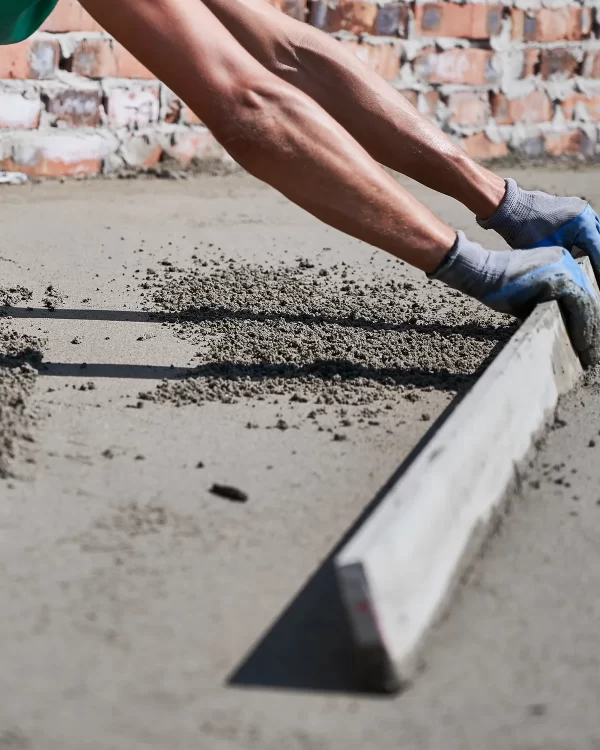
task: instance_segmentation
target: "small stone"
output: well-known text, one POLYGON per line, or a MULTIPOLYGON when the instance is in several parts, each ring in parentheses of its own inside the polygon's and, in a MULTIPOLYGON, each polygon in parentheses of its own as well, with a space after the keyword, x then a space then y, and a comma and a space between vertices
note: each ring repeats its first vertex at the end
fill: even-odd
POLYGON ((196 468, 199 469, 203 469, 205 465, 202 461, 200 461, 196 464, 196 468))
POLYGON ((80 338, 76 336, 71 340, 71 344, 77 345, 81 344, 81 340, 80 338))
POLYGON ((235 502, 245 503, 248 499, 248 494, 235 487, 226 485, 214 484, 209 491, 213 494, 235 502))
POLYGON ((528 707, 528 710, 531 716, 544 716, 547 712, 547 705, 542 703, 536 703, 538 704, 533 704, 528 707))

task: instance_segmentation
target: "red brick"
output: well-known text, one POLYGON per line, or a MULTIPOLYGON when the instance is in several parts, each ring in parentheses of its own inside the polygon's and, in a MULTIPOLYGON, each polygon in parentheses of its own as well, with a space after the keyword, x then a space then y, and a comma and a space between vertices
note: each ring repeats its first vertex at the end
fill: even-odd
POLYGON ((578 60, 566 49, 543 49, 540 54, 540 67, 542 78, 546 80, 553 77, 562 78, 570 78, 574 76, 578 68, 579 64, 578 60))
POLYGON ((198 125, 202 125, 203 123, 199 116, 194 113, 189 107, 185 106, 183 113, 183 122, 187 125, 191 126, 198 125))
POLYGON ((41 101, 39 95, 32 97, 25 97, 21 92, 6 89, 0 91, 0 129, 33 129, 38 127, 40 121, 41 105, 41 101))
POLYGON ((306 0, 269 0, 269 3, 285 14, 301 21, 305 21, 307 12, 306 0))
POLYGON ((491 65, 493 55, 492 51, 477 49, 453 49, 442 53, 426 52, 417 57, 414 64, 415 71, 420 78, 435 84, 450 84, 483 85, 497 81, 497 75, 491 65))
POLYGON ((202 125, 203 124, 199 117, 180 99, 173 92, 168 92, 166 103, 166 111, 164 114, 164 122, 171 124, 202 125))
POLYGON ((377 35, 406 37, 408 28, 409 16, 408 4, 401 2, 388 2, 378 7, 377 18, 375 32, 377 35))
POLYGON ((169 98, 169 100, 166 105, 166 110, 162 115, 162 120, 169 124, 179 124, 182 119, 182 114, 184 106, 181 100, 173 96, 169 98))
POLYGON ((96 39, 94 40, 84 40, 79 43, 74 51, 72 59, 72 72, 85 77, 96 79, 108 77, 115 77, 145 79, 152 79, 156 77, 121 45, 112 39, 96 39))
POLYGON ((400 65, 401 50, 398 44, 377 44, 361 43, 349 40, 341 40, 340 43, 346 47, 367 65, 374 70, 386 80, 393 80, 399 75, 400 65))
POLYGON ((590 8, 562 7, 564 8, 545 8, 529 11, 513 9, 511 13, 513 22, 512 37, 519 40, 540 42, 577 41, 590 36, 592 19, 590 8))
POLYGON ((561 103, 562 110, 566 119, 571 120, 575 119, 578 109, 583 109, 586 115, 591 119, 595 121, 600 121, 600 96, 587 97, 583 94, 578 93, 571 96, 561 103))
POLYGON ((432 90, 421 94, 421 110, 430 120, 436 120, 437 107, 440 97, 439 92, 435 90, 432 90))
POLYGON ((402 95, 415 107, 417 107, 418 101, 418 92, 410 89, 400 89, 399 92, 402 95))
POLYGON ((585 56, 583 64, 582 74, 586 77, 596 78, 600 78, 600 52, 588 52, 585 56))
POLYGON ((100 174, 102 167, 102 159, 93 159, 81 160, 75 163, 61 161, 60 159, 47 159, 40 157, 35 164, 26 164, 16 161, 12 158, 7 158, 0 161, 0 168, 9 172, 14 171, 22 172, 33 177, 55 177, 100 174))
POLYGON ((222 160, 225 153, 223 148, 209 132, 201 132, 191 130, 178 133, 174 137, 171 144, 165 148, 165 154, 176 161, 180 167, 186 168, 195 161, 204 162, 209 161, 222 160))
POLYGON ((538 49, 529 48, 524 51, 523 68, 521 72, 520 78, 526 78, 535 75, 537 66, 540 58, 540 50, 538 49))
POLYGON ((60 0, 56 8, 42 26, 42 31, 53 32, 86 31, 102 31, 102 27, 90 16, 76 0, 60 0))
POLYGON ((326 2, 313 4, 310 16, 310 24, 328 32, 346 31, 353 34, 374 33, 378 14, 378 6, 372 3, 364 2, 355 2, 351 0, 340 0, 334 7, 326 2))
POLYGON ((593 145, 585 133, 580 130, 576 130, 561 134, 553 133, 545 135, 545 148, 547 153, 552 156, 585 156, 590 155, 593 150, 593 145))
POLYGON ((532 124, 550 121, 553 116, 553 106, 551 101, 545 93, 540 91, 535 91, 523 97, 512 99, 507 98, 504 94, 494 94, 492 100, 492 114, 497 123, 501 125, 508 125, 517 123, 532 124))
POLYGON ((161 160, 163 153, 162 147, 146 134, 134 134, 122 142, 120 152, 127 166, 135 168, 147 169, 157 165, 161 160))
POLYGON ((483 132, 478 134, 464 138, 462 142, 463 147, 467 154, 473 159, 480 161, 495 159, 504 157, 508 155, 508 148, 507 144, 503 142, 498 143, 491 141, 483 132))
POLYGON ((490 107, 487 95, 467 92, 460 92, 451 95, 448 101, 448 105, 451 113, 450 121, 451 125, 481 128, 487 124, 490 114, 490 107))
POLYGON ((475 4, 461 5, 449 2, 429 3, 417 6, 415 12, 416 34, 424 36, 438 36, 477 39, 486 39, 500 32, 502 23, 502 5, 475 4))
POLYGON ((0 46, 0 79, 46 79, 54 76, 59 60, 60 52, 58 42, 51 40, 30 40, 18 45, 0 46))
POLYGON ((107 148, 107 142, 99 136, 94 134, 82 136, 74 135, 77 131, 66 131, 62 133, 45 134, 35 133, 35 139, 19 139, 14 146, 12 156, 0 161, 0 168, 12 171, 21 171, 32 176, 45 177, 53 177, 71 175, 97 174, 101 171, 103 159, 107 148))
POLYGON ((109 89, 107 100, 107 113, 110 126, 115 128, 126 127, 132 129, 140 129, 148 126, 158 121, 160 108, 159 101, 159 87, 150 85, 136 85, 129 87, 115 87, 109 89))
POLYGON ((71 127, 95 127, 101 124, 101 109, 102 99, 99 90, 68 89, 48 96, 47 109, 54 123, 61 123, 71 127))

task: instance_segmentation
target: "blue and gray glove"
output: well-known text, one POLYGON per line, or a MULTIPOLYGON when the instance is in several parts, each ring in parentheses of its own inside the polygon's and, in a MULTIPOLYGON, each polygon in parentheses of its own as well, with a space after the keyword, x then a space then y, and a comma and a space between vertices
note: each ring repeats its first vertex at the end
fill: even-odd
POLYGON ((555 196, 539 191, 526 191, 519 188, 515 181, 509 178, 506 182, 506 191, 504 199, 494 214, 488 219, 477 219, 479 225, 486 229, 492 229, 499 233, 512 248, 527 249, 538 247, 564 247, 576 258, 584 254, 588 255, 597 278, 600 279, 600 218, 587 202, 580 198, 555 196))
POLYGON ((561 305, 572 342, 584 365, 596 364, 600 359, 600 301, 588 278, 566 249, 559 247, 540 247, 536 249, 495 251, 486 250, 481 245, 469 241, 462 232, 458 232, 456 242, 436 271, 429 276, 473 297, 492 309, 521 318, 526 317, 537 303, 556 299, 561 305))

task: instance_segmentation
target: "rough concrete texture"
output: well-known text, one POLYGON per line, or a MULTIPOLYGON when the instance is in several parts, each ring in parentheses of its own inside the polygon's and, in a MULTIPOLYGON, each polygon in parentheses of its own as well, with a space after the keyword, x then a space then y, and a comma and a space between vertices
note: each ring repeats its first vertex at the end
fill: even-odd
MULTIPOLYGON (((536 715, 546 701, 543 655, 535 654, 526 678, 520 673, 520 646, 498 623, 499 615, 521 617, 509 598, 502 610, 465 615, 483 592, 469 589, 430 644, 427 669, 409 692, 391 701, 356 694, 345 628, 332 576, 330 552, 430 425, 500 345, 511 323, 427 283, 422 275, 322 225, 252 179, 235 177, 176 183, 96 183, 36 186, 4 190, 0 269, 3 289, 31 289, 31 299, 13 299, 2 324, 22 349, 27 336, 41 342, 44 361, 36 378, 25 368, 28 398, 12 412, 19 432, 35 417, 27 454, 10 464, 14 477, 0 483, 0 747, 53 750, 123 748, 423 748, 506 747, 505 736, 515 736, 513 747, 552 747, 547 737, 565 737, 567 723, 536 715), (208 398, 211 381, 219 398, 208 398)), ((522 175, 528 184, 600 196, 600 177, 585 173, 522 175)), ((500 247, 454 202, 411 186, 432 208, 474 238, 500 247)), ((585 732, 594 717, 586 695, 569 703, 585 732)), ((512 561, 501 556, 494 570, 511 588, 512 561)), ((560 677, 578 696, 578 671, 564 669, 560 677)), ((554 528, 540 529, 539 544, 552 550, 554 528)), ((570 623, 566 608, 557 616, 570 623)))
MULTIPOLYGON (((150 309, 158 308, 175 327, 177 335, 201 349, 194 359, 199 364, 184 381, 165 381, 153 392, 142 393, 142 399, 186 404, 216 401, 235 403, 244 398, 259 399, 282 397, 293 402, 314 404, 322 408, 310 410, 307 418, 318 424, 319 416, 328 413, 327 406, 337 407, 341 427, 351 427, 347 406, 369 406, 358 412, 358 423, 368 427, 384 410, 393 411, 397 400, 419 401, 416 388, 454 392, 466 389, 481 365, 513 329, 504 318, 476 308, 471 300, 439 285, 430 285, 426 296, 423 285, 414 283, 414 272, 396 261, 381 267, 371 252, 367 266, 331 258, 332 248, 326 247, 309 258, 298 258, 292 267, 283 260, 278 264, 242 264, 221 254, 211 261, 201 245, 189 271, 163 260, 164 278, 158 281, 156 269, 148 267, 142 287, 151 289, 147 296, 150 309)), ((288 423, 280 421, 279 428, 284 430, 288 423)), ((423 413, 424 422, 431 416, 423 413)))

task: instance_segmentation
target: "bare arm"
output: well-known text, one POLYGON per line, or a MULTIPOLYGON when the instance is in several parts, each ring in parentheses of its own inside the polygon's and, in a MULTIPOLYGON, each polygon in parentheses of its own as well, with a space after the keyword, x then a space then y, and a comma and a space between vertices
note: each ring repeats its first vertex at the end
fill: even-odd
POLYGON ((504 195, 505 184, 503 180, 474 162, 447 136, 416 109, 397 91, 337 41, 319 30, 284 15, 263 0, 206 0, 208 6, 247 50, 267 68, 309 95, 346 128, 377 161, 426 185, 461 201, 478 216, 490 216, 504 195))
POLYGON ((245 50, 200 0, 83 0, 82 4, 111 33, 197 112, 216 137, 242 166, 327 223, 428 271, 435 269, 455 241, 456 234, 392 179, 339 123, 304 93, 270 72, 245 50))

